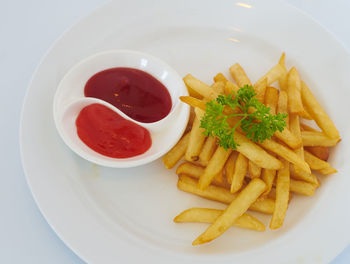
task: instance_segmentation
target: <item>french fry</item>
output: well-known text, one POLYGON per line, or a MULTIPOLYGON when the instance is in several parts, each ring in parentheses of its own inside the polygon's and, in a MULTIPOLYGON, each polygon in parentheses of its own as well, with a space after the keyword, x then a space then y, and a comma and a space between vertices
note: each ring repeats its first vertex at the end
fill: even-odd
POLYGON ((307 182, 290 179, 290 191, 293 192, 303 195, 308 196, 312 196, 314 193, 317 187, 317 185, 310 183, 307 182))
POLYGON ((317 124, 328 137, 336 139, 339 139, 340 137, 339 133, 333 122, 315 98, 314 96, 307 86, 304 82, 301 82, 301 95, 303 104, 305 108, 317 124))
MULTIPOLYGON (((204 172, 204 168, 201 167, 188 162, 185 162, 178 166, 176 173, 178 175, 184 175, 197 179, 201 178, 200 177, 204 172)), ((221 176, 222 175, 222 171, 221 171, 213 178, 212 184, 225 188, 227 188, 229 187, 226 182, 223 181, 222 177, 218 176, 221 172, 221 176)))
POLYGON ((228 182, 231 186, 232 180, 232 176, 233 178, 234 171, 236 160, 238 156, 238 152, 237 151, 233 151, 227 161, 225 165, 225 174, 228 182))
MULTIPOLYGON (((304 149, 308 151, 317 157, 322 160, 327 161, 329 156, 329 148, 320 146, 308 147, 306 146, 304 149)), ((303 123, 300 124, 300 125, 303 131, 306 131, 321 132, 303 123)))
POLYGON ((278 102, 279 92, 276 88, 269 86, 266 89, 265 93, 264 102, 265 105, 270 108, 270 113, 273 115, 277 114, 276 113, 277 106, 278 102))
POLYGON ((194 122, 195 114, 194 110, 191 106, 190 111, 190 113, 188 123, 186 128, 185 133, 189 132, 192 128, 193 122, 194 122))
POLYGON ((236 94, 239 89, 239 87, 237 85, 230 81, 227 81, 225 85, 224 92, 226 94, 236 94))
MULTIPOLYGON (((276 188, 272 188, 268 195, 266 196, 269 198, 273 200, 276 200, 276 188)), ((293 196, 291 192, 289 192, 289 204, 293 196)))
MULTIPOLYGON (((283 132, 277 131, 276 131, 274 135, 279 139, 285 143, 290 147, 294 149, 300 147, 302 144, 301 138, 298 138, 290 132, 288 128, 284 128, 283 132)), ((270 108, 270 113, 274 115, 276 114, 276 111, 279 98, 278 90, 276 88, 272 87, 267 87, 265 95, 265 105, 270 108)))
POLYGON ((170 169, 175 166, 175 165, 182 157, 185 153, 188 145, 190 134, 188 133, 184 135, 178 142, 167 154, 163 156, 162 160, 164 164, 167 169, 170 169))
POLYGON ((185 103, 195 108, 196 107, 201 109, 204 110, 206 109, 206 102, 204 101, 191 96, 180 96, 180 100, 185 103))
MULTIPOLYGON (((287 92, 285 90, 281 90, 279 94, 277 110, 278 113, 287 114, 288 114, 288 99, 287 92)), ((289 129, 289 114, 285 119, 287 124, 286 128, 289 129)))
POLYGON ((274 153, 292 163, 304 171, 308 173, 312 173, 307 163, 291 150, 288 148, 272 140, 267 139, 261 143, 259 143, 259 145, 268 150, 274 153))
MULTIPOLYGON (((226 82, 220 81, 216 82, 210 87, 213 89, 216 94, 222 94, 224 93, 225 83, 226 82)), ((213 99, 215 98, 210 98, 213 99)))
POLYGON ((258 80, 257 83, 261 82, 264 79, 268 80, 267 81, 267 85, 270 85, 279 79, 283 74, 284 73, 284 69, 282 65, 278 64, 274 65, 269 71, 258 80))
POLYGON ((281 91, 287 91, 287 70, 285 64, 285 53, 283 52, 279 60, 279 64, 282 66, 283 70, 283 72, 280 77, 278 81, 279 82, 279 86, 281 91))
POLYGON ((245 85, 251 85, 251 83, 243 68, 242 68, 240 64, 237 63, 230 67, 230 73, 233 78, 238 85, 239 87, 243 87, 245 85))
MULTIPOLYGON (((300 127, 299 116, 295 114, 290 114, 290 130, 292 133, 297 139, 301 141, 301 134, 300 127)), ((294 151, 303 161, 304 159, 304 149, 302 145, 299 147, 294 149, 294 151)), ((297 167, 294 167, 295 172, 301 174, 299 173, 303 173, 301 169, 297 167)))
POLYGON ((318 171, 320 173, 326 175, 333 174, 337 172, 337 170, 331 167, 327 168, 325 168, 318 171))
POLYGON ((267 85, 267 78, 263 78, 263 79, 259 81, 254 85, 254 89, 256 93, 256 97, 259 101, 263 103, 264 101, 267 85))
POLYGON ((235 132, 234 137, 235 141, 237 144, 237 151, 241 153, 250 160, 254 162, 257 165, 262 168, 270 169, 274 169, 276 170, 281 168, 281 162, 277 159, 269 154, 264 150, 256 144, 251 141, 241 134, 237 132, 235 132))
POLYGON ((206 137, 203 133, 204 129, 200 127, 200 120, 196 115, 196 117, 193 124, 192 129, 190 133, 187 150, 186 149, 185 158, 186 160, 191 162, 199 160, 199 156, 201 149, 206 137))
POLYGON ((321 132, 302 131, 301 134, 304 147, 305 146, 318 146, 329 147, 334 146, 339 142, 340 138, 330 138, 325 134, 321 132))
POLYGON ((302 114, 304 110, 301 98, 301 84, 299 75, 295 67, 292 67, 288 74, 287 79, 287 86, 288 100, 288 104, 289 112, 293 114, 302 114))
POLYGON ((295 170, 295 166, 292 164, 290 164, 290 174, 291 178, 298 180, 300 180, 311 183, 316 185, 320 185, 319 184, 317 177, 312 173, 307 173, 303 171, 295 170))
POLYGON ((199 180, 199 188, 203 190, 207 188, 210 184, 213 179, 223 168, 226 162, 232 151, 232 149, 225 150, 223 147, 219 146, 216 150, 209 162, 207 167, 205 169, 199 180))
MULTIPOLYGON (((180 175, 177 185, 178 189, 190 193, 194 194, 203 198, 219 202, 226 204, 229 204, 237 197, 238 193, 232 193, 228 190, 224 188, 213 185, 208 186, 208 188, 204 190, 198 189, 198 181, 189 177, 184 175, 180 175)), ((274 200, 267 198, 260 198, 252 204, 249 209, 254 211, 259 212, 266 214, 272 214, 275 204, 274 200)))
POLYGON ((313 147, 304 147, 304 149, 308 151, 320 159, 326 161, 328 160, 330 152, 328 147, 324 147, 317 146, 313 147))
MULTIPOLYGON (((329 163, 325 161, 320 159, 314 155, 307 151, 304 151, 304 154, 305 160, 309 165, 312 170, 320 170, 328 168, 332 168, 330 164, 329 163)), ((334 168, 333 171, 334 169, 336 173, 336 171, 334 168)))
POLYGON ((262 168, 258 166, 253 162, 249 160, 248 167, 248 173, 251 179, 252 178, 259 178, 261 175, 262 168))
POLYGON ((288 128, 284 128, 283 132, 277 131, 274 133, 274 136, 286 144, 291 148, 293 149, 298 148, 301 146, 302 146, 302 140, 298 138, 294 135, 291 132, 288 128))
POLYGON ((213 78, 214 80, 214 82, 222 82, 226 83, 228 81, 227 78, 222 74, 224 73, 219 73, 213 78))
MULTIPOLYGON (((200 223, 213 223, 223 212, 223 210, 203 208, 191 208, 184 211, 174 218, 174 222, 179 223, 199 222, 200 223)), ((258 220, 250 214, 246 213, 236 219, 232 226, 253 230, 258 231, 265 231, 265 226, 258 220)))
POLYGON ((210 225, 205 232, 200 235, 192 244, 197 245, 209 242, 223 234, 236 220, 236 219, 244 214, 248 209, 257 199, 262 193, 266 187, 265 183, 261 179, 255 178, 243 189, 225 210, 215 221, 215 222, 210 225))
POLYGON ((247 172, 248 164, 248 160, 245 156, 240 153, 239 153, 235 163, 234 172, 232 178, 231 188, 230 189, 232 193, 234 193, 240 190, 243 184, 244 178, 247 172))
POLYGON ((261 177, 263 181, 264 181, 266 185, 266 189, 263 195, 268 195, 272 188, 276 173, 276 170, 263 169, 261 177))
POLYGON ((280 228, 283 224, 286 213, 288 207, 289 199, 290 185, 289 162, 285 160, 282 160, 283 164, 283 168, 282 169, 278 171, 277 175, 276 188, 276 196, 275 209, 271 219, 270 226, 271 229, 276 229, 280 228))
POLYGON ((214 137, 207 137, 206 141, 205 142, 199 155, 199 158, 198 163, 203 166, 207 166, 217 147, 216 142, 216 138, 214 137))
POLYGON ((198 94, 199 94, 205 98, 209 99, 210 100, 216 98, 218 94, 208 85, 201 81, 196 78, 190 74, 187 74, 183 79, 184 81, 187 86, 188 87, 193 90, 198 94))

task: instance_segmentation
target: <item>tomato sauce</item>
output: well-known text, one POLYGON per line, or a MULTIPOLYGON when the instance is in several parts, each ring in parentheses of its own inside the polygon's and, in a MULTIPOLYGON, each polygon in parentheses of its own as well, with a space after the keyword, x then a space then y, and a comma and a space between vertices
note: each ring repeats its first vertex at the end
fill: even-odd
POLYGON ((103 155, 114 158, 127 158, 142 154, 148 150, 152 143, 151 137, 148 130, 124 118, 109 108, 101 104, 92 104, 83 108, 80 112, 76 120, 77 133, 80 139, 89 147, 95 151, 103 155))
POLYGON ((92 76, 88 81, 85 86, 84 92, 86 97, 92 97, 101 99, 112 104, 134 120, 145 123, 150 123, 158 121, 162 119, 168 115, 172 107, 172 103, 170 95, 166 87, 159 81, 151 75, 143 71, 137 69, 120 67, 101 71, 92 76))

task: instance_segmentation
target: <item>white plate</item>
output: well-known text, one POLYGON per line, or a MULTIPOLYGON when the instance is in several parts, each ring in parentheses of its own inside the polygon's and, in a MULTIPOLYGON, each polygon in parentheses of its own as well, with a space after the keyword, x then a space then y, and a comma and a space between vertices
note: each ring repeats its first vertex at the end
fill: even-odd
MULTIPOLYGON (((350 201, 350 173, 349 162, 345 162, 349 155, 349 136, 348 111, 350 59, 343 47, 326 31, 306 16, 283 2, 275 1, 250 1, 246 5, 230 0, 215 1, 207 0, 134 1, 115 1, 98 9, 68 30, 55 44, 38 67, 27 94, 23 110, 20 139, 23 164, 30 188, 40 209, 50 225, 65 243, 82 258, 89 263, 197 263, 254 263, 258 261, 278 263, 309 263, 330 261, 350 242, 350 212, 348 208, 350 201), (206 224, 176 224, 171 221, 176 214, 189 207, 200 206, 223 208, 221 204, 206 201, 176 189, 177 178, 174 171, 167 171, 158 160, 146 166, 130 169, 111 169, 94 166, 78 157, 65 146, 55 130, 52 114, 52 99, 58 84, 65 73, 77 62, 90 55, 103 50, 124 48, 143 51, 163 59, 182 75, 190 72, 209 84, 213 75, 220 71, 228 75, 228 67, 238 60, 254 81, 276 62, 282 51, 286 51, 288 66, 295 65, 316 96, 333 118, 344 140, 333 151, 330 162, 339 170, 339 174, 323 178, 322 186, 313 197, 294 197, 290 205, 284 225, 280 230, 260 233, 233 228, 214 242, 200 247, 191 247, 191 241, 204 230, 206 224)), ((269 217, 258 217, 267 223, 269 217)))

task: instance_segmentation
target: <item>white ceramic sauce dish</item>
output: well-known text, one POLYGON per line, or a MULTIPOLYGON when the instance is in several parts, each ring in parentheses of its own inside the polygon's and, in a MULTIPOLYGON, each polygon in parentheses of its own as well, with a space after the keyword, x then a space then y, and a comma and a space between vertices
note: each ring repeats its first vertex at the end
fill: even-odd
POLYGON ((103 166, 120 168, 133 167, 145 164, 153 161, 163 155, 173 147, 180 138, 186 127, 189 115, 189 106, 181 102, 178 98, 188 94, 182 79, 174 69, 161 60, 150 55, 136 51, 126 50, 111 50, 96 54, 87 58, 76 65, 66 74, 59 84, 54 97, 53 114, 56 127, 61 137, 68 147, 81 157, 89 161, 103 166), (86 82, 95 74, 104 70, 118 67, 126 67, 141 70, 150 74, 158 80, 168 89, 172 102, 172 107, 170 113, 164 118, 156 122, 150 123, 144 123, 136 121, 108 102, 95 98, 84 96, 84 90, 86 82), (152 140, 152 145, 146 152, 140 155, 128 158, 112 158, 98 153, 87 146, 78 136, 75 122, 78 115, 83 108, 94 103, 102 104, 111 109, 124 118, 144 127, 149 130, 152 140))

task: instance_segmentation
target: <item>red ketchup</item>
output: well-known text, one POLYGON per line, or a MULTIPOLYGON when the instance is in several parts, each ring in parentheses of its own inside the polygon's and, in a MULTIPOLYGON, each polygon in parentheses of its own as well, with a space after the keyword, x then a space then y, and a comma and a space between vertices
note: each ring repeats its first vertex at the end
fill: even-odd
POLYGON ((91 104, 81 110, 76 120, 77 133, 80 139, 89 147, 95 151, 103 155, 114 158, 127 158, 142 154, 148 150, 152 143, 151 137, 148 130, 124 118, 109 108, 101 104, 91 104))
POLYGON ((167 89, 164 85, 151 75, 143 71, 137 69, 120 67, 122 68, 111 68, 97 73, 90 78, 86 84, 84 92, 86 97, 92 97, 104 100, 115 106, 131 118, 137 121, 145 123, 150 123, 158 121, 162 119, 168 115, 172 107, 171 97, 167 89))

